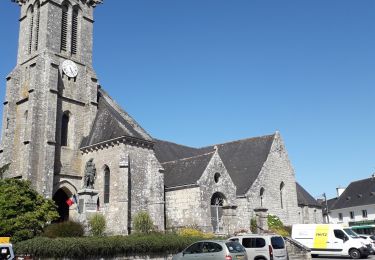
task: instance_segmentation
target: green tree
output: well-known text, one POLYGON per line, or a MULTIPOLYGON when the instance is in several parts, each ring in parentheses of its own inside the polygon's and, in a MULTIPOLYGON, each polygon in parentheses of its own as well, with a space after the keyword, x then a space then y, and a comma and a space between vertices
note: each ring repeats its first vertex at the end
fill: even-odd
POLYGON ((143 211, 139 211, 134 217, 134 223, 133 221, 135 231, 140 233, 144 233, 147 234, 154 230, 153 229, 154 227, 153 222, 148 212, 143 211))
POLYGON ((0 236, 11 236, 12 242, 15 242, 31 238, 41 233, 44 227, 47 223, 57 219, 58 215, 54 202, 50 199, 46 199, 31 188, 30 181, 11 179, 0 179, 0 236))

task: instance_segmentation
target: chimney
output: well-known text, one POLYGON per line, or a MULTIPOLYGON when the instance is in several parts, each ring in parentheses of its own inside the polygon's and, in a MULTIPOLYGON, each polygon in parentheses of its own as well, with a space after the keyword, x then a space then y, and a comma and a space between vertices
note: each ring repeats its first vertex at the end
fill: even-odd
POLYGON ((339 188, 336 188, 337 193, 337 197, 340 197, 343 192, 344 192, 346 188, 341 187, 337 187, 339 188))

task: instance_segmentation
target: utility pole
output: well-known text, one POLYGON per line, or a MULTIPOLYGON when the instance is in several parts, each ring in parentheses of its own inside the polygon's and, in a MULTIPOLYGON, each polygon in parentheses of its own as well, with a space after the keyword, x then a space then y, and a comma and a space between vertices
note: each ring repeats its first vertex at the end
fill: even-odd
POLYGON ((329 212, 327 200, 326 195, 326 193, 323 193, 323 198, 324 196, 326 210, 327 218, 327 222, 329 225, 330 220, 329 222, 329 212))

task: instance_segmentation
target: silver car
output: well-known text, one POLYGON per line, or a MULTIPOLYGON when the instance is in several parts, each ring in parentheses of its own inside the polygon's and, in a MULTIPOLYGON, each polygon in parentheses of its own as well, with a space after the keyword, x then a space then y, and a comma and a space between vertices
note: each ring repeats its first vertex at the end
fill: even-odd
POLYGON ((248 260, 245 249, 242 245, 237 242, 231 241, 208 240, 206 241, 200 241, 195 243, 191 245, 181 252, 173 256, 172 260, 184 260, 193 259, 198 260, 196 259, 203 260, 248 260))

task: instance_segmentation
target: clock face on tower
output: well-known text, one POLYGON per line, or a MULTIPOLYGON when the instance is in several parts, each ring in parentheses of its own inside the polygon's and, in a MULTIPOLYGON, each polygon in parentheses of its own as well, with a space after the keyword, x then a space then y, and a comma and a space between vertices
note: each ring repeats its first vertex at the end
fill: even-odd
POLYGON ((77 76, 78 72, 78 68, 76 64, 73 61, 69 60, 65 60, 62 64, 62 69, 65 75, 66 75, 70 78, 75 78, 77 76))

